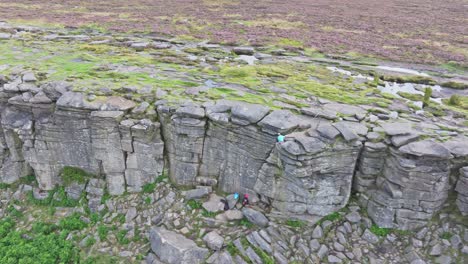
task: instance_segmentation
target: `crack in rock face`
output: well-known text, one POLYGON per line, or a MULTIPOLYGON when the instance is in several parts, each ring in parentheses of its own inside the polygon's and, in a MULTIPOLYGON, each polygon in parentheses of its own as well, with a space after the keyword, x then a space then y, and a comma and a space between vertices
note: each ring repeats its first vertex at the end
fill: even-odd
MULTIPOLYGON (((465 165, 466 155, 460 148, 467 144, 466 137, 460 136, 444 143, 411 137, 402 141, 393 139, 418 130, 415 124, 404 123, 404 128, 391 127, 386 122, 382 127, 374 126, 373 130, 388 132, 388 136, 364 138, 372 127, 365 120, 360 123, 336 122, 306 115, 296 115, 287 110, 273 111, 261 106, 239 102, 222 100, 208 106, 192 105, 159 105, 156 110, 157 119, 134 119, 132 109, 136 104, 123 98, 114 97, 88 104, 83 93, 65 92, 57 99, 57 103, 41 104, 2 102, 0 181, 10 184, 34 171, 41 189, 50 190, 64 182, 59 173, 66 167, 76 167, 103 178, 110 195, 119 195, 125 192, 141 192, 143 185, 150 183, 166 168, 172 181, 181 186, 209 185, 227 193, 248 193, 270 205, 274 212, 306 219, 316 216, 325 216, 346 206, 352 190, 362 193, 370 217, 380 226, 392 228, 413 229, 423 226, 442 206, 450 192, 451 167, 465 165), (278 132, 286 135, 284 142, 275 142, 278 132)), ((455 190, 460 193, 457 203, 461 210, 465 210, 466 202, 462 176, 455 190)), ((456 169, 457 176, 463 174, 464 170, 456 169)))

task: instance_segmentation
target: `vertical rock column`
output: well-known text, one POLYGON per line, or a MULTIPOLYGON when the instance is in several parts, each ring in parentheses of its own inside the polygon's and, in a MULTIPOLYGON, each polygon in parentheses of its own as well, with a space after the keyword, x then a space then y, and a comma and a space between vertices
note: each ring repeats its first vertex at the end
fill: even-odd
POLYGON ((468 215, 468 167, 464 167, 460 169, 460 177, 458 181, 455 189, 458 193, 456 203, 460 211, 463 215, 468 215))
POLYGON ((120 129, 122 144, 122 148, 125 152, 126 160, 126 165, 125 176, 127 187, 127 191, 132 192, 138 192, 142 190, 142 186, 146 184, 154 181, 156 177, 162 174, 164 167, 164 158, 163 154, 164 150, 164 144, 161 138, 160 129, 160 124, 157 122, 153 122, 147 119, 144 119, 137 122, 130 120, 125 120, 121 122, 120 129))
POLYGON ((33 123, 31 113, 22 109, 15 107, 7 107, 1 111, 1 121, 2 131, 0 131, 1 138, 0 143, 2 149, 0 157, 2 157, 2 166, 0 169, 0 182, 2 182, 10 184, 16 181, 21 177, 28 175, 31 172, 29 167, 25 160, 23 153, 23 137, 28 136, 32 133, 33 123))
POLYGON ((428 140, 415 142, 403 146, 398 149, 390 148, 390 153, 385 160, 384 170, 381 177, 378 177, 376 183, 376 189, 368 191, 369 199, 367 207, 369 216, 381 227, 393 228, 397 228, 405 230, 412 230, 424 226, 429 219, 441 208, 448 196, 449 184, 450 162, 451 154, 442 144, 428 140))
POLYGON ((125 179, 124 175, 125 169, 125 162, 124 153, 121 146, 119 127, 120 122, 124 114, 122 111, 95 111, 90 114, 91 124, 91 138, 94 157, 101 165, 102 173, 106 175, 106 181, 108 190, 111 195, 119 195, 125 193, 125 179))
POLYGON ((238 192, 253 193, 253 187, 258 176, 258 172, 274 146, 275 136, 266 133, 256 124, 268 114, 269 110, 267 107, 239 102, 221 101, 214 106, 207 107, 207 115, 209 119, 209 123, 205 140, 204 149, 203 162, 200 168, 200 176, 212 179, 218 179, 219 189, 226 192, 238 192))
POLYGON ((177 108, 173 108, 166 106, 159 106, 158 111, 169 162, 169 172, 171 180, 177 184, 187 186, 191 186, 195 184, 203 154, 203 147, 205 135, 205 128, 206 122, 204 109, 197 106, 185 106, 177 108))
POLYGON ((359 158, 359 164, 356 171, 354 180, 353 185, 355 191, 366 193, 365 192, 369 189, 375 186, 377 177, 382 173, 385 158, 387 151, 387 145, 381 142, 374 143, 372 142, 366 142, 359 158))

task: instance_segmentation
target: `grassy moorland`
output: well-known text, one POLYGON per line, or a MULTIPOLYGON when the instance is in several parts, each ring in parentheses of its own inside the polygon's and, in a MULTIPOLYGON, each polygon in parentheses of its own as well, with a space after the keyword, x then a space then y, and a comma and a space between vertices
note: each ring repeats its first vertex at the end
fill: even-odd
POLYGON ((44 2, 39 0, 0 0, 0 17, 5 20, 26 23, 46 23, 77 27, 92 27, 108 30, 154 33, 190 38, 207 39, 220 43, 253 44, 275 44, 291 47, 313 47, 325 53, 342 54, 362 54, 400 61, 437 64, 456 63, 466 66, 467 56, 465 5, 467 1, 457 0, 440 1, 436 0, 354 0, 350 1, 330 0, 301 0, 275 1, 227 0, 103 0, 98 2, 89 0, 53 0, 44 2))

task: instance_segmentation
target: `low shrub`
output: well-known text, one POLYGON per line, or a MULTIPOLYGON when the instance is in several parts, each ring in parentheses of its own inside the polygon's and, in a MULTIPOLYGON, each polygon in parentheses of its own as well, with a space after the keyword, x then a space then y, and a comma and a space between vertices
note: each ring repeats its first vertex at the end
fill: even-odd
POLYGON ((16 230, 14 221, 10 218, 0 220, 0 263, 48 264, 51 263, 79 263, 83 261, 80 257, 79 250, 72 242, 66 240, 68 232, 55 233, 56 226, 50 224, 38 223, 34 224, 30 232, 22 229, 16 230))

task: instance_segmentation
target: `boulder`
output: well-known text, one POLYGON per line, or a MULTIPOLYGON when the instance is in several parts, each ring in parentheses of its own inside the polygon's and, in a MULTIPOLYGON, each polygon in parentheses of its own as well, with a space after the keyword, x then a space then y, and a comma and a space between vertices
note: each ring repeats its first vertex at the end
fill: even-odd
POLYGON ((11 34, 7 33, 0 32, 0 40, 7 40, 11 38, 11 34))
POLYGON ((323 231, 320 225, 317 225, 314 229, 312 233, 312 238, 317 239, 319 239, 323 237, 323 231))
POLYGON ((226 195, 226 200, 228 203, 229 209, 233 209, 235 207, 238 202, 239 197, 235 198, 235 194, 231 194, 227 196, 226 195))
POLYGON ((177 233, 165 229, 161 227, 155 227, 150 230, 150 234, 149 236, 152 250, 160 260, 168 264, 185 263, 189 264, 194 263, 202 263, 205 259, 209 252, 208 249, 199 247, 192 241, 177 233))
POLYGON ((399 150, 404 153, 414 155, 419 157, 424 156, 444 159, 448 159, 452 157, 451 152, 440 143, 434 141, 428 140, 410 143, 400 148, 399 150))
POLYGON ((268 226, 269 222, 269 221, 262 213, 250 208, 243 208, 242 211, 243 214, 247 219, 248 220, 256 225, 261 226, 259 227, 264 227, 268 226))
POLYGON ((44 84, 40 87, 47 97, 54 101, 58 100, 64 93, 71 91, 73 87, 70 83, 62 81, 53 81, 48 83, 44 84))
POLYGON ((325 110, 337 112, 347 116, 356 116, 354 115, 362 116, 367 114, 367 111, 362 108, 358 106, 345 104, 337 103, 328 103, 323 106, 325 110))
POLYGON ((243 125, 247 125, 258 122, 266 116, 269 111, 269 108, 265 106, 252 104, 242 103, 238 103, 233 106, 231 110, 232 118, 232 122, 236 124, 243 125))
POLYGON ((297 115, 295 115, 289 111, 285 110, 276 110, 272 112, 259 122, 259 126, 270 131, 277 132, 286 132, 291 130, 295 128, 300 124, 301 120, 297 115))
POLYGON ((253 47, 235 47, 231 50, 236 54, 239 55, 253 55, 255 51, 253 47))
POLYGON ((468 155, 468 137, 463 136, 459 136, 454 138, 453 138, 444 143, 444 146, 456 157, 467 157, 468 155))
POLYGON ((415 133, 410 133, 406 135, 397 135, 393 136, 392 135, 391 142, 394 146, 399 147, 417 140, 420 136, 419 134, 415 133))
POLYGON ((240 211, 236 209, 231 209, 233 210, 229 210, 224 213, 225 218, 229 221, 236 220, 241 220, 243 217, 243 213, 240 211))
POLYGON ((379 241, 379 238, 368 229, 366 229, 363 234, 362 236, 362 240, 363 239, 370 243, 375 244, 379 241))
POLYGON ((52 100, 46 96, 44 92, 40 91, 42 92, 37 93, 34 97, 29 100, 30 103, 37 104, 48 104, 52 103, 52 100))
POLYGON ((358 137, 353 130, 350 129, 345 123, 341 122, 337 123, 334 123, 333 126, 341 133, 343 137, 346 141, 350 141, 357 140, 358 138, 358 137))
POLYGON ((212 231, 204 236, 203 239, 209 248, 216 251, 220 250, 223 246, 224 242, 224 238, 219 235, 216 231, 212 231))
POLYGON ((205 202, 202 204, 203 208, 207 210, 209 212, 216 212, 223 211, 224 209, 224 203, 220 201, 223 199, 223 198, 213 193, 212 195, 211 193, 209 200, 205 202))
POLYGON ((23 82, 33 82, 37 81, 37 80, 33 72, 28 72, 24 74, 22 78, 23 80, 23 82))
POLYGON ((199 188, 195 189, 189 190, 184 193, 186 199, 188 200, 195 199, 199 199, 207 196, 210 192, 208 188, 199 188))
POLYGON ((340 136, 340 131, 337 130, 333 125, 329 124, 321 124, 316 129, 319 134, 324 137, 331 140, 336 138, 339 134, 340 136))
POLYGON ((195 118, 199 119, 204 117, 205 115, 205 111, 203 108, 195 106, 187 106, 185 107, 181 107, 176 110, 177 115, 184 117, 195 118))
POLYGON ((324 109, 316 107, 311 107, 307 108, 303 108, 301 109, 301 113, 315 118, 316 117, 323 118, 331 120, 334 120, 338 118, 337 113, 336 111, 324 109))
POLYGON ((75 92, 65 92, 57 101, 57 106, 64 108, 76 108, 86 110, 99 110, 102 105, 102 103, 101 102, 93 101, 91 102, 87 100, 84 94, 75 92))
POLYGON ((405 122, 387 122, 382 124, 381 125, 381 126, 386 134, 391 136, 400 135, 407 135, 413 132, 412 128, 411 123, 405 122))

